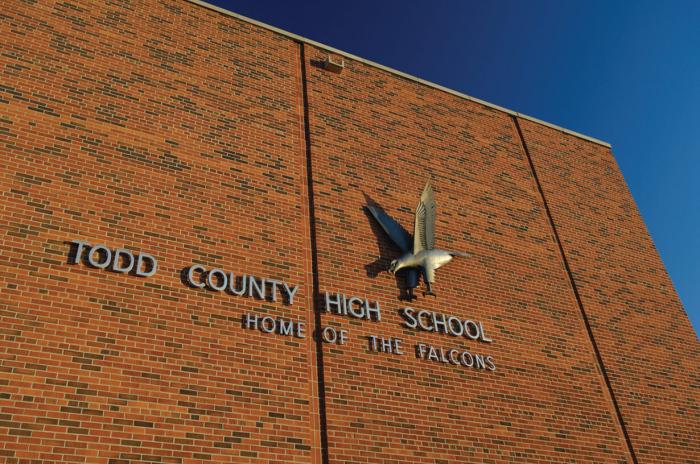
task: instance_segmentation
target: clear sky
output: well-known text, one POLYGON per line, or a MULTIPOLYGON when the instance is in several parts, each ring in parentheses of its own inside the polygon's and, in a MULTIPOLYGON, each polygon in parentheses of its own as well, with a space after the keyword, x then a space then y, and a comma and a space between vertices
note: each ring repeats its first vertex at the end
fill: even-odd
POLYGON ((676 1, 555 0, 501 1, 433 0, 314 1, 208 0, 218 6, 447 87, 611 143, 617 161, 697 333, 700 325, 700 0, 676 1))

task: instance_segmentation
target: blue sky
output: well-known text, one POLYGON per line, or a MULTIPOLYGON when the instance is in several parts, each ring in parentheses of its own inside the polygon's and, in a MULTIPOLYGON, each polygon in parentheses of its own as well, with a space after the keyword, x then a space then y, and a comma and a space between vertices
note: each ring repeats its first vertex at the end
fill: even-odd
POLYGON ((431 1, 355 0, 346 2, 314 1, 208 0, 218 6, 456 90, 612 143, 616 158, 697 333, 700 329, 700 104, 700 1, 514 1, 435 0, 431 1))

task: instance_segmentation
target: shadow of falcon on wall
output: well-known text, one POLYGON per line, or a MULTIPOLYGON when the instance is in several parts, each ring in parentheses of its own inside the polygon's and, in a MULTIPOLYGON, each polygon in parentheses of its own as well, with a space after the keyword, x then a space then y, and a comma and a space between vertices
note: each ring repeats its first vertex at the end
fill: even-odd
MULTIPOLYGON (((470 254, 454 251, 447 251, 434 248, 435 240, 435 229, 436 207, 433 190, 428 181, 421 195, 415 214, 413 237, 402 227, 382 210, 374 205, 366 205, 367 208, 383 229, 404 254, 391 262, 388 271, 393 274, 402 269, 407 269, 414 272, 420 270, 427 288, 426 295, 436 295, 432 290, 432 285, 435 281, 435 271, 452 260, 454 256, 468 257, 470 254)), ((409 287, 409 298, 413 298, 412 291, 417 284, 417 274, 413 278, 409 275, 407 279, 409 287)))

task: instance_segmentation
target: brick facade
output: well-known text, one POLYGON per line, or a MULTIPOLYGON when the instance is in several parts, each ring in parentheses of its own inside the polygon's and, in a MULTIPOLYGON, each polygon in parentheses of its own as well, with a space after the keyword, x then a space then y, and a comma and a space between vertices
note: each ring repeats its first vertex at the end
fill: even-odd
POLYGON ((3 167, 0 174, 0 455, 5 462, 331 462, 440 463, 493 462, 700 462, 699 343, 610 151, 603 145, 435 88, 346 56, 344 71, 333 74, 321 66, 327 50, 191 2, 152 1, 11 1, 1 14, 0 138, 3 167), (362 206, 374 202, 410 230, 419 193, 430 178, 438 202, 437 246, 471 253, 438 270, 435 298, 421 294, 412 303, 400 299, 402 281, 384 271, 399 252, 362 206), (293 302, 240 296, 191 285, 186 272, 194 264, 299 285, 293 302), (155 256, 159 268, 150 278, 115 272, 72 261, 73 239, 155 256), (406 306, 482 322, 492 344, 406 328, 398 310, 406 306), (494 356, 494 371, 417 358, 415 345, 422 344, 494 356), (325 292, 359 296, 381 306, 380 322, 324 312, 325 292), (246 313, 304 324, 305 337, 270 334, 244 326, 246 313), (403 355, 371 351, 370 336, 402 339, 403 355), (324 343, 315 333, 324 326, 348 332, 346 344, 324 343))

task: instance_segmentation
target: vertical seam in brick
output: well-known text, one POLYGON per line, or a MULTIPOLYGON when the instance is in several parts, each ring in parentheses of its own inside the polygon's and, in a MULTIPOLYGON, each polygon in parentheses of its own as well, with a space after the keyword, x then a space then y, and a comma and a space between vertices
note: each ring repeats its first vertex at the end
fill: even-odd
POLYGON ((310 350, 311 356, 315 355, 315 364, 316 372, 311 381, 316 383, 317 398, 312 396, 311 401, 318 401, 318 407, 314 409, 318 412, 321 459, 324 464, 329 463, 324 371, 323 352, 323 342, 320 336, 315 336, 321 326, 321 314, 318 307, 320 297, 319 293, 318 260, 316 242, 316 230, 313 185, 310 126, 309 111, 309 103, 307 85, 305 46, 303 42, 297 42, 299 47, 301 88, 303 112, 303 126, 304 136, 306 177, 305 184, 307 201, 309 250, 311 254, 311 263, 312 287, 309 292, 311 296, 310 307, 312 314, 309 320, 314 322, 309 334, 310 346, 316 350, 310 350))
POLYGON ((601 373, 610 396, 619 424, 624 436, 627 447, 633 462, 637 464, 638 461, 618 403, 609 377, 603 361, 601 353, 595 340, 591 325, 581 298, 560 238, 552 215, 528 148, 517 117, 511 116, 514 125, 523 151, 527 159, 531 172, 539 193, 552 231, 557 245, 572 289, 591 344, 601 373))

